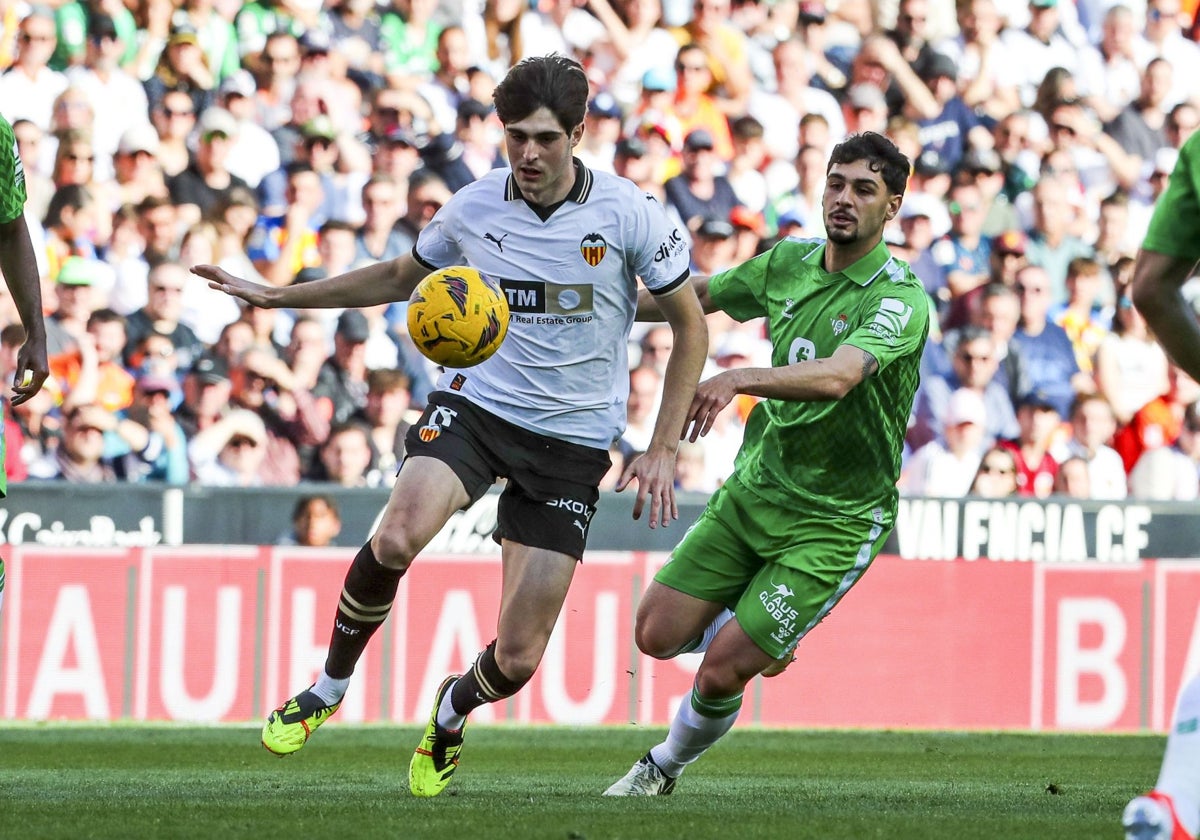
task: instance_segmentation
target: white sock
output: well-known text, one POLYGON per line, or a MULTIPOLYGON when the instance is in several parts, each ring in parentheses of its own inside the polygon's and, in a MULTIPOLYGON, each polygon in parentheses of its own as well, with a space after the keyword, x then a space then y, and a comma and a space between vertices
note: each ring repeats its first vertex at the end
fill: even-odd
POLYGON ((459 714, 454 708, 451 701, 451 696, 453 689, 453 685, 444 693, 436 715, 438 725, 449 730, 460 730, 466 722, 466 715, 459 714))
POLYGON ((341 701, 350 683, 350 677, 338 679, 330 677, 322 671, 310 691, 328 705, 332 705, 341 701))
POLYGON ((705 629, 698 645, 688 652, 701 653, 706 651, 717 634, 720 630, 728 621, 734 617, 733 611, 727 608, 723 608, 722 610, 705 629))
POLYGON ((1156 789, 1172 797, 1178 818, 1188 832, 1195 836, 1200 828, 1200 673, 1192 677, 1181 690, 1171 731, 1169 735, 1156 789))
POLYGON ((652 748, 650 755, 655 764, 669 777, 678 777, 688 765, 694 762, 732 727, 738 716, 743 695, 714 701, 702 699, 694 687, 692 695, 682 701, 671 724, 667 738, 664 742, 652 748), (697 704, 710 715, 702 714, 696 709, 697 704), (718 716, 709 716, 722 711, 726 713, 718 716))

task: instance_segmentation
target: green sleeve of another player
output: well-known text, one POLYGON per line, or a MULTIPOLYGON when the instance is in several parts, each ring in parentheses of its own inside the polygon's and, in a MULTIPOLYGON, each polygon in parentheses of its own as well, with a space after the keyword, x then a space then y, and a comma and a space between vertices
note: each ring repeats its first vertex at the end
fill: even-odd
POLYGON ((1170 176, 1167 188, 1157 202, 1143 244, 1145 250, 1185 259, 1200 260, 1200 239, 1196 235, 1200 228, 1200 133, 1194 133, 1181 147, 1175 168, 1170 176))
POLYGON ((26 191, 24 174, 11 125, 4 117, 0 115, 0 223, 8 223, 22 214, 26 198, 26 191))
POLYGON ((766 303, 767 299, 766 288, 770 251, 710 278, 708 290, 710 298, 717 307, 741 323, 767 314, 766 303))
POLYGON ((910 272, 906 272, 906 280, 894 283, 880 282, 874 293, 864 298, 863 317, 858 327, 846 338, 845 343, 871 353, 878 363, 881 371, 895 360, 921 351, 928 334, 930 309, 925 291, 920 283, 910 272))

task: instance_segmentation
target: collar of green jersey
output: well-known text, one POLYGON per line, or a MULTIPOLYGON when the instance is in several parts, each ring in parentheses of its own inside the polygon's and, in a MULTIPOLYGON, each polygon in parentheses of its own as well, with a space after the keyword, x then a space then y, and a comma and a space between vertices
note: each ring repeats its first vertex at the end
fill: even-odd
POLYGON ((825 272, 823 267, 826 244, 821 245, 806 257, 805 261, 819 268, 827 278, 832 279, 842 275, 857 284, 864 287, 868 286, 883 270, 892 257, 886 245, 881 239, 873 249, 857 261, 840 272, 825 272))

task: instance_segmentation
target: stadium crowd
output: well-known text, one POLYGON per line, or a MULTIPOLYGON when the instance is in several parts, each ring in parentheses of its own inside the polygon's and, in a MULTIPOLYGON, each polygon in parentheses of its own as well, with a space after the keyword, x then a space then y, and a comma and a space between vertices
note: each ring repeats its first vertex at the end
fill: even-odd
MULTIPOLYGON (((53 7, 0 0, 0 110, 13 124, 27 179, 27 218, 38 247, 53 377, 38 398, 6 411, 9 480, 142 481, 251 486, 317 481, 355 487, 391 483, 407 427, 437 376, 407 337, 403 302, 362 311, 246 309, 187 272, 204 262, 281 287, 403 254, 453 191, 505 162, 491 88, 521 56, 559 52, 579 59, 594 85, 578 156, 590 167, 625 175, 664 203, 690 239, 693 269, 706 275, 751 258, 781 236, 823 237, 821 197, 828 153, 848 132, 884 132, 915 162, 904 206, 885 240, 924 282, 935 321, 909 431, 902 493, 1195 499, 1200 485, 1200 386, 1169 363, 1130 301, 1132 261, 1182 142, 1200 125, 1196 0, 1020 0, 494 0, 251 0, 66 0, 53 7)), ((648 441, 671 339, 668 327, 635 331, 626 435, 613 447, 612 486, 625 460, 648 441)), ((706 439, 679 447, 678 488, 709 493, 729 475, 752 399, 736 400, 706 439)), ((771 363, 762 325, 709 315, 712 369, 771 363)), ((0 302, 0 380, 10 381, 23 335, 10 298, 0 302)))

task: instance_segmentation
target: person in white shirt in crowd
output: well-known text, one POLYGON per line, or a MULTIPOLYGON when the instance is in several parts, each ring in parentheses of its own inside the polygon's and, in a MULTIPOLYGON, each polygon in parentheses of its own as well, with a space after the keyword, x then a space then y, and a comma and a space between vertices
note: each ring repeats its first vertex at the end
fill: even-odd
POLYGON ((1112 407, 1104 397, 1097 394, 1081 395, 1073 405, 1070 414, 1071 437, 1053 450, 1052 454, 1061 465, 1069 458, 1075 456, 1083 458, 1087 464, 1091 499, 1120 500, 1128 496, 1127 478, 1121 457, 1113 448, 1107 445, 1116 429, 1116 422, 1112 407))
POLYGON ((252 74, 247 70, 238 70, 225 79, 220 85, 217 92, 217 105, 226 109, 237 121, 238 133, 231 143, 228 167, 231 173, 241 178, 252 188, 256 188, 265 176, 280 167, 280 148, 270 133, 257 122, 257 106, 256 102, 257 84, 252 74))
POLYGON ((56 25, 52 10, 44 6, 35 6, 19 23, 17 33, 17 53, 13 64, 0 77, 0 99, 6 117, 11 123, 26 118, 47 133, 51 130, 52 114, 55 101, 69 84, 64 74, 50 68, 48 64, 57 44, 56 25))
POLYGON ((909 457, 900 481, 901 492, 913 496, 922 496, 956 498, 967 494, 978 470, 983 451, 986 414, 982 398, 974 389, 960 388, 950 396, 944 417, 943 437, 924 444, 909 457))

